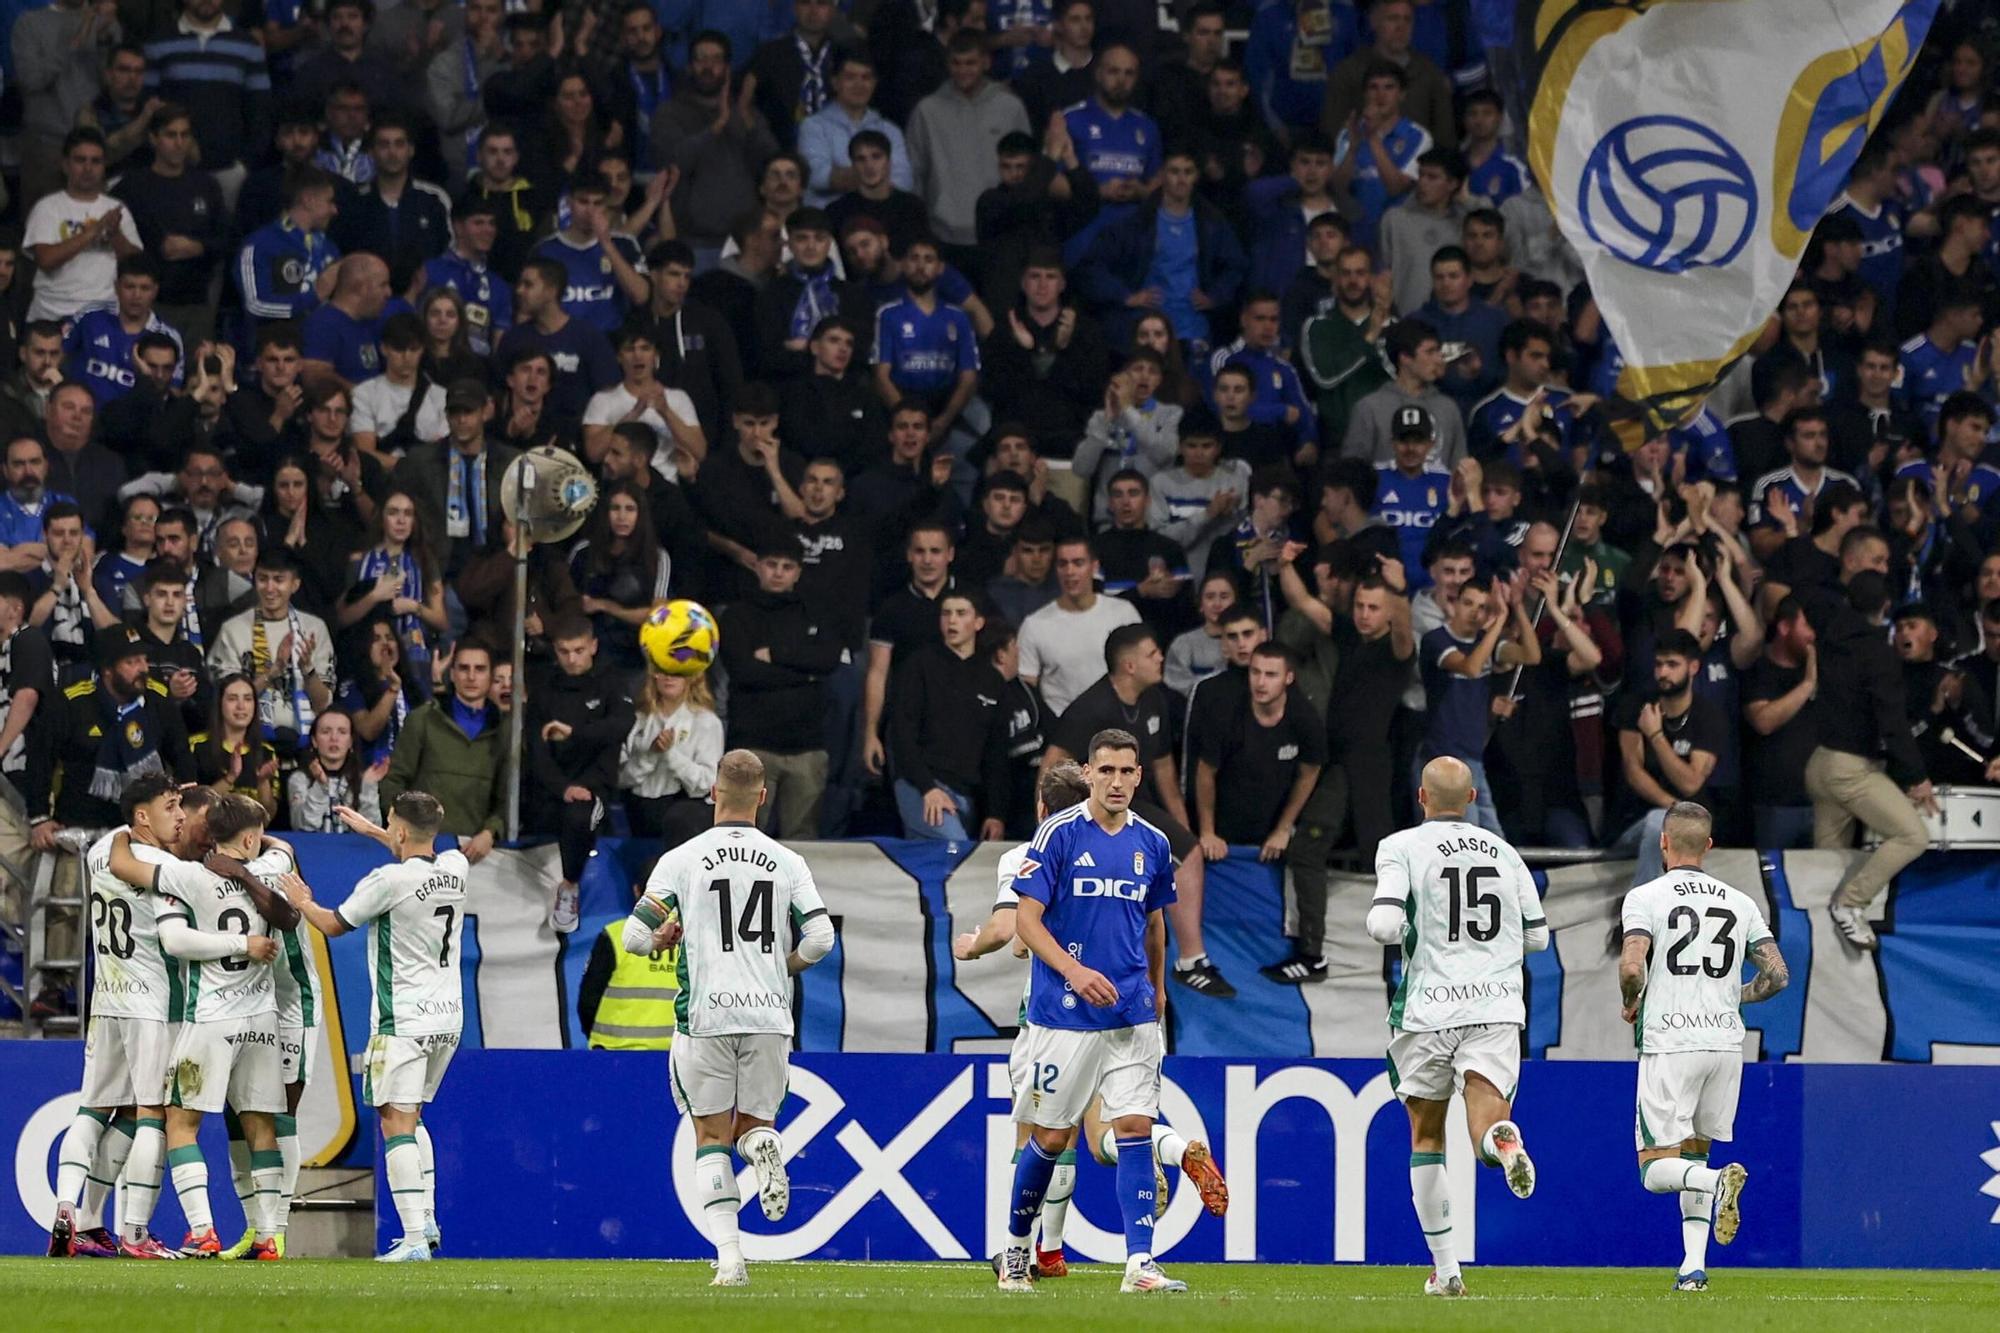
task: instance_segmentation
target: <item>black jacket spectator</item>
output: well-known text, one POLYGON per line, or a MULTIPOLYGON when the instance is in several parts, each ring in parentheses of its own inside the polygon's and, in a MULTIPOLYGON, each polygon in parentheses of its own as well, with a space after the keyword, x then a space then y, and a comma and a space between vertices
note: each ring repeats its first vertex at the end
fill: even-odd
POLYGON ((528 693, 526 727, 529 767, 541 799, 523 803, 528 824, 542 832, 555 832, 554 815, 568 785, 582 786, 602 796, 617 789, 620 749, 632 728, 634 712, 629 692, 610 669, 598 664, 586 673, 573 676, 560 671, 549 673, 528 693), (570 726, 570 736, 559 740, 543 739, 543 728, 552 721, 570 726))
POLYGON ((1006 314, 1001 315, 982 349, 982 393, 998 421, 1019 422, 1033 434, 1038 452, 1047 457, 1068 457, 1081 439, 1091 413, 1100 406, 1109 369, 1109 356, 1104 336, 1096 321, 1079 312, 1066 346, 1059 343, 1057 321, 1042 326, 1019 304, 1013 310, 1034 341, 1033 348, 1022 348, 1006 314))
MULTIPOLYGON (((1905 789, 1927 780, 1922 757, 1908 727, 1901 667, 1878 621, 1865 617, 1844 602, 1819 599, 1806 602, 1818 636, 1820 745, 1868 759, 1885 758, 1889 778, 1905 789)), ((1878 582, 1872 591, 1882 591, 1878 582)))
POLYGON ((1010 795, 1007 762, 1007 716, 1002 710, 1006 683, 984 654, 975 651, 963 659, 942 643, 933 643, 914 651, 893 675, 888 740, 893 773, 922 793, 940 785, 973 799, 982 818, 1007 819, 1010 795))
POLYGON ((225 213, 220 189, 212 174, 190 167, 176 177, 164 177, 150 166, 124 174, 117 183, 116 194, 128 210, 146 248, 158 266, 160 281, 158 303, 163 306, 206 304, 210 279, 222 257, 229 237, 229 218, 225 213), (159 248, 167 235, 182 235, 202 244, 203 253, 188 259, 167 259, 159 248))
POLYGON ((690 300, 669 316, 661 316, 651 309, 636 311, 625 322, 646 332, 659 356, 658 380, 670 387, 683 390, 693 400, 699 424, 710 441, 720 440, 727 429, 730 407, 744 380, 742 359, 730 324, 712 308, 690 300))
POLYGON ((808 456, 835 458, 850 479, 881 458, 887 423, 879 395, 856 374, 836 377, 810 372, 780 384, 780 438, 809 442, 808 456))
MULTIPOLYGON (((94 781, 101 772, 111 771, 117 788, 122 789, 124 770, 106 765, 113 732, 122 738, 128 734, 111 723, 129 723, 134 718, 121 715, 119 701, 106 689, 102 675, 74 684, 38 708, 22 793, 29 823, 38 823, 51 817, 66 827, 113 828, 121 822, 117 794, 94 795, 94 781)), ((155 753, 165 769, 183 781, 195 781, 195 768, 180 710, 169 701, 165 687, 147 677, 137 698, 144 745, 136 748, 155 753)))
POLYGON ((729 745, 789 755, 824 748, 825 677, 841 665, 842 647, 837 634, 825 631, 821 615, 795 592, 775 594, 756 590, 732 603, 720 613, 722 656, 730 684, 729 745))

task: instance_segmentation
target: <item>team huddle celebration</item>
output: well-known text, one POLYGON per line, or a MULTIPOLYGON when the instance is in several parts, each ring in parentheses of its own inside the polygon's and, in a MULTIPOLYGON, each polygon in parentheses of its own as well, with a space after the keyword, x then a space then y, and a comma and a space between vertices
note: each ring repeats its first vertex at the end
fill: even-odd
MULTIPOLYGON (((1175 1061, 1368 1059, 1407 1116, 1406 1298, 1483 1297, 1540 1184, 1577 1187, 1680 1258, 1650 1293, 1707 1293, 1714 1247, 1751 1237, 1749 1267, 1816 1263, 1810 1223, 1772 1118, 1799 1054, 1757 1015, 1877 1059, 1983 1064, 1984 1038, 1898 1026, 1911 972, 1960 966, 1898 947, 1899 899, 2000 806, 2000 462, 2000 20, 1991 0, 499 0, 19 0, 0 39, 0 1038, 74 1042, 82 1092, 21 1110, 63 1120, 43 1183, 22 1137, 20 1199, 51 1259, 286 1261, 360 1255, 319 1172, 373 1169, 374 1258, 385 1264, 543 1254, 450 1240, 455 1196, 483 1166, 459 1130, 493 1094, 484 1053, 512 1046, 657 1073, 656 1105, 630 1152, 665 1159, 712 1286, 781 1284, 765 1226, 818 1237, 798 1258, 872 1258, 890 1208, 987 1293, 1227 1293, 1226 1269, 1195 1269, 1171 1206, 1248 1259, 1276 1228, 1335 1230, 1337 1258, 1376 1258, 1348 1143, 1324 1198, 1183 1092, 1175 1061), (983 1240, 888 1170, 835 1059, 984 1057, 992 1130, 938 1129, 987 1190, 983 1240), (1555 1055, 1628 1060, 1637 1183, 1534 1089, 1555 1055), (845 1148, 884 1201, 836 1224, 827 1155, 845 1148), (922 1036, 887 1038, 871 998, 925 993, 922 1036), (923 939, 890 965, 881 942, 916 914, 923 939)), ((23 1266, 39 1282, 142 1281, 143 1264, 23 1266)), ((625 1244, 580 1198, 565 1230, 625 1244)), ((517 1156, 570 1171, 555 1127, 517 1156)))

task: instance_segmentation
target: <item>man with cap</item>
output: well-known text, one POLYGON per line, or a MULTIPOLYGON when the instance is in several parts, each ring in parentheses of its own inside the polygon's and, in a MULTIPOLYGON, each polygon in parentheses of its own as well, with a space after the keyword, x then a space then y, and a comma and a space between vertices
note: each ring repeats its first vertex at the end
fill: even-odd
MULTIPOLYGON (((488 438, 493 406, 484 381, 465 377, 448 386, 445 409, 448 433, 442 441, 419 444, 408 452, 395 469, 394 485, 410 493, 418 505, 423 529, 447 584, 447 611, 455 611, 456 597, 451 584, 470 557, 501 543, 501 484, 507 467, 520 451, 488 438)), ((453 616, 454 632, 462 626, 463 611, 458 607, 453 616)))
POLYGON ((510 284, 489 266, 497 231, 497 205, 492 199, 469 191, 454 204, 451 211, 452 242, 445 252, 425 262, 423 288, 447 287, 457 292, 464 303, 464 325, 471 351, 482 357, 490 356, 513 321, 513 302, 510 284))
POLYGON ((1435 447, 1434 419, 1424 407, 1408 403, 1395 411, 1390 426, 1394 463, 1377 465, 1378 483, 1371 515, 1396 532, 1401 558, 1413 589, 1428 585, 1430 579, 1421 556, 1431 530, 1446 507, 1454 481, 1452 474, 1433 469, 1428 462, 1435 447))
POLYGON ((187 782, 195 779, 194 763, 180 712, 169 700, 167 687, 149 677, 144 638, 136 628, 122 624, 97 630, 94 641, 97 675, 69 686, 30 741, 24 795, 34 847, 43 851, 54 851, 56 835, 66 827, 107 828, 120 824, 119 800, 127 783, 142 773, 166 771, 187 782))

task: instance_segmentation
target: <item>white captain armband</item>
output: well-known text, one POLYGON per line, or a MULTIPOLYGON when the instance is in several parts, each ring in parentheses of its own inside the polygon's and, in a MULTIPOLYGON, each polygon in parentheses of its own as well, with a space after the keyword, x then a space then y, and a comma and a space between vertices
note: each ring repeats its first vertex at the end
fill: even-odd
POLYGON ((808 964, 815 963, 830 953, 836 938, 830 919, 824 907, 813 911, 800 922, 798 939, 795 950, 801 960, 808 964))

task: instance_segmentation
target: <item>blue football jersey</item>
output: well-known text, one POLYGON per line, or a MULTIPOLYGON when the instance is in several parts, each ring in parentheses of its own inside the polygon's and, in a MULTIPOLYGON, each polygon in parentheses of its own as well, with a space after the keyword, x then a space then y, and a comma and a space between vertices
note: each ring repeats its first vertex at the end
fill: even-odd
MULTIPOLYGON (((1981 461, 1973 466, 1966 483, 1965 498, 1968 503, 1984 508, 2000 490, 2000 471, 1992 463, 1981 461)), ((1938 481, 1933 463, 1927 460, 1915 460, 1900 467, 1895 474, 1895 478, 1916 477, 1929 487, 1934 495, 1939 491, 1938 481)))
MULTIPOLYGON (((1519 398, 1503 386, 1476 403, 1467 420, 1468 448, 1475 458, 1488 459, 1502 454, 1517 467, 1522 461, 1521 449, 1511 442, 1503 452, 1498 442, 1521 418, 1531 400, 1519 398)), ((1568 392, 1554 386, 1546 386, 1543 391, 1544 404, 1549 411, 1544 420, 1544 429, 1552 429, 1565 449, 1573 443, 1576 431, 1576 418, 1572 413, 1554 410, 1569 398, 1568 392)))
POLYGON ((1904 232, 1902 209, 1892 201, 1883 201, 1872 214, 1864 211, 1844 193, 1829 211, 1829 216, 1840 215, 1853 220, 1862 232, 1862 257, 1857 274, 1876 292, 1884 314, 1892 311, 1903 268, 1904 232))
POLYGON ((1470 194, 1485 198, 1495 209, 1506 200, 1523 191, 1530 176, 1526 164, 1503 149, 1496 149, 1484 162, 1469 168, 1465 187, 1470 194))
POLYGON ((1111 1030, 1157 1021, 1156 997, 1148 972, 1146 945, 1149 916, 1176 901, 1171 849, 1164 833, 1133 814, 1116 833, 1106 832, 1090 815, 1087 801, 1050 817, 1037 831, 1013 885, 1019 897, 1043 903, 1043 921, 1058 943, 1073 957, 1104 976, 1118 990, 1118 1002, 1101 1008, 1083 1001, 1054 970, 1037 958, 1032 963, 1028 1018, 1036 1026, 1078 1030, 1111 1030))
POLYGON ((1449 500, 1451 477, 1447 472, 1426 470, 1414 478, 1407 477, 1392 465, 1377 465, 1378 486, 1373 515, 1396 531, 1410 591, 1428 586, 1431 580, 1421 557, 1431 529, 1445 510, 1449 500))
POLYGON ((1791 466, 1764 475, 1751 484, 1749 517, 1752 526, 1777 526, 1776 519, 1769 514, 1766 498, 1773 490, 1781 491, 1789 500, 1792 511, 1798 518, 1801 531, 1810 531, 1810 505, 1828 484, 1843 483, 1860 489, 1855 479, 1845 472, 1829 467, 1822 469, 1819 485, 1808 493, 1791 466))
POLYGON ((1081 167, 1099 183, 1120 178, 1150 180, 1163 166, 1163 147, 1158 126, 1150 116, 1131 108, 1115 115, 1105 110, 1094 97, 1064 110, 1063 117, 1081 167))
POLYGON ((491 355, 513 321, 512 292, 507 282, 485 264, 465 259, 451 249, 425 262, 425 287, 448 287, 457 292, 464 303, 465 330, 471 350, 482 357, 491 355))
POLYGON ((874 363, 889 366, 891 379, 900 390, 925 396, 950 392, 961 372, 979 372, 980 364, 976 335, 963 309, 940 302, 928 313, 912 299, 905 299, 878 311, 874 363))
MULTIPOLYGON (((567 314, 608 336, 617 330, 631 306, 616 281, 602 241, 594 241, 587 247, 576 247, 557 232, 542 241, 532 251, 533 257, 552 259, 562 264, 568 275, 560 303, 567 314)), ((646 264, 635 239, 616 233, 610 239, 639 273, 646 273, 646 264)))
MULTIPOLYGON (((153 313, 140 333, 126 333, 115 307, 101 307, 82 312, 72 325, 65 347, 71 376, 87 384, 100 408, 121 397, 136 386, 133 352, 140 338, 151 331, 166 334, 181 349, 182 336, 153 313)), ((173 383, 182 383, 181 350, 177 357, 173 383)))
MULTIPOLYGON (((1371 247, 1376 246, 1379 221, 1393 202, 1382 180, 1381 164, 1376 161, 1371 141, 1364 140, 1356 147, 1357 167, 1349 191, 1362 213, 1354 229, 1354 243, 1371 247)), ((1417 158, 1434 146, 1429 132, 1410 119, 1401 119, 1383 137, 1383 143, 1396 167, 1407 175, 1415 176, 1417 158)), ((1337 163, 1348 153, 1349 134, 1344 128, 1337 138, 1334 157, 1337 163)))
POLYGON ((1904 343, 1901 350, 1901 389, 1906 405, 1921 416, 1927 430, 1934 434, 1942 405, 1950 395, 1967 388, 1967 375, 1974 369, 1977 359, 1977 345, 1970 341, 1963 341, 1950 352, 1943 351, 1925 334, 1917 334, 1904 343))
POLYGON ((1674 452, 1687 451, 1686 475, 1690 481, 1738 481, 1738 472, 1732 444, 1726 427, 1710 408, 1705 407, 1693 420, 1669 433, 1670 446, 1674 452))

